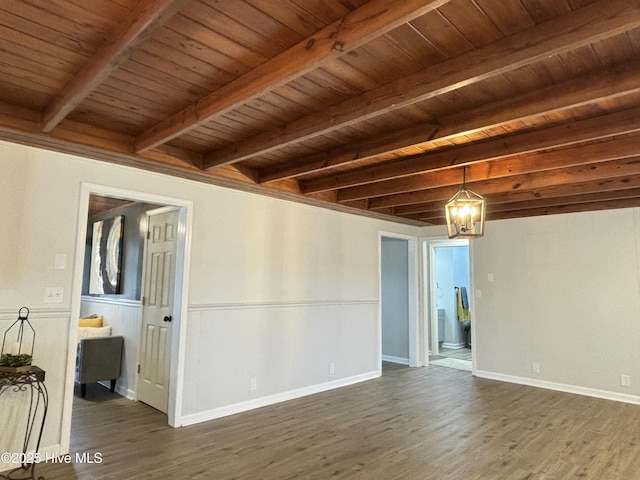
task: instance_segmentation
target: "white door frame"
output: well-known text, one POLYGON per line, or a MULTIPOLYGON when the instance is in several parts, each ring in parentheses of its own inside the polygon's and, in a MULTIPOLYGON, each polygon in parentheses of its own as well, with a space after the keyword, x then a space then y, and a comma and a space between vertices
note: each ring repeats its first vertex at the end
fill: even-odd
POLYGON ((382 370, 382 246, 382 237, 401 239, 408 241, 408 284, 409 338, 409 367, 415 367, 423 365, 420 358, 420 337, 419 333, 420 319, 420 302, 418 246, 418 238, 414 236, 410 236, 402 234, 378 231, 378 283, 379 287, 378 296, 378 335, 379 341, 378 352, 378 361, 380 374, 382 370))
MULTIPOLYGON (((79 318, 82 288, 89 199, 92 194, 175 207, 179 208, 178 239, 176 257, 176 284, 174 302, 175 310, 180 317, 176 319, 174 334, 171 347, 170 384, 168 415, 168 424, 175 427, 182 424, 181 414, 184 385, 184 371, 188 298, 188 283, 190 262, 193 213, 193 201, 145 192, 130 190, 104 185, 81 182, 77 226, 77 238, 71 298, 71 318, 79 318)), ((74 373, 77 338, 78 333, 77 322, 71 322, 69 330, 69 345, 67 362, 61 431, 61 452, 69 452, 71 430, 71 421, 74 390, 74 373)))
MULTIPOLYGON (((437 292, 435 263, 436 255, 436 248, 441 247, 450 247, 469 246, 470 285, 471 293, 474 289, 472 253, 472 243, 467 239, 427 238, 422 238, 424 285, 424 292, 428 294, 428 298, 425 298, 424 305, 424 339, 423 362, 428 366, 429 349, 434 350, 434 345, 437 350, 437 335, 433 338, 429 338, 429 322, 433 333, 437 330, 438 315, 436 301, 437 292)), ((475 323, 472 310, 471 335, 475 339, 475 323)), ((475 372, 475 347, 472 351, 472 371, 475 372)))

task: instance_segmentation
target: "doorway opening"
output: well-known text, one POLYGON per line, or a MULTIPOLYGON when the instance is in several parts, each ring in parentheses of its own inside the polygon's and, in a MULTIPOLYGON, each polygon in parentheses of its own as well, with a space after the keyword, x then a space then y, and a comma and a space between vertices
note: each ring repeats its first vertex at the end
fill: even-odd
POLYGON ((404 366, 415 367, 420 365, 418 325, 419 311, 417 238, 395 234, 380 233, 379 244, 380 292, 380 344, 381 372, 387 373, 404 366))
MULTIPOLYGON (((133 400, 140 400, 138 393, 138 366, 141 362, 143 277, 146 249, 147 210, 165 207, 177 213, 175 258, 175 267, 171 274, 176 287, 171 294, 173 303, 172 320, 173 334, 167 346, 168 372, 167 405, 165 410, 168 425, 176 427, 181 425, 182 396, 184 380, 184 365, 180 359, 184 358, 184 334, 187 317, 187 284, 190 249, 190 237, 193 205, 191 201, 91 184, 82 184, 79 209, 76 256, 72 297, 72 319, 108 312, 104 319, 112 328, 112 335, 124 336, 124 352, 122 360, 122 376, 116 383, 116 391, 122 395, 133 400), (88 295, 88 276, 85 258, 91 255, 91 220, 109 215, 109 209, 115 216, 125 211, 123 234, 122 286, 119 293, 111 295, 88 295), (101 211, 89 210, 99 204, 103 204, 101 211)), ((61 446, 68 449, 71 433, 71 420, 75 393, 74 370, 78 329, 71 328, 67 372, 69 380, 66 387, 61 446)))
POLYGON ((469 240, 433 240, 425 243, 425 259, 428 258, 429 281, 426 285, 429 300, 426 330, 427 331, 429 364, 469 371, 473 369, 473 328, 471 314, 472 306, 469 240))

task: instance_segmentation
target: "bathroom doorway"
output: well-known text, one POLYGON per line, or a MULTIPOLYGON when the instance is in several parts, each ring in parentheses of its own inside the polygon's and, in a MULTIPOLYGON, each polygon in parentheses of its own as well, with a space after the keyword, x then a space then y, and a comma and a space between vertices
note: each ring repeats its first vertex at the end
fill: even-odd
POLYGON ((429 312, 427 326, 429 364, 472 371, 472 351, 473 341, 471 319, 472 300, 469 240, 433 240, 424 245, 428 250, 429 280, 428 284, 429 312))

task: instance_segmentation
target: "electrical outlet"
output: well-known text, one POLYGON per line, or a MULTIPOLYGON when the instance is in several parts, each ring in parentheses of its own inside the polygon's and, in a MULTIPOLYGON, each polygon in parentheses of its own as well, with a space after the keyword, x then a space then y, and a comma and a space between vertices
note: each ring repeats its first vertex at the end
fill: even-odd
POLYGON ((630 387, 631 385, 631 380, 629 375, 621 374, 620 377, 620 382, 621 386, 626 387, 630 387))
POLYGON ((329 371, 330 375, 334 375, 335 373, 335 363, 331 362, 329 365, 329 371))
POLYGON ((540 373, 540 364, 535 362, 533 363, 532 364, 532 373, 536 375, 539 375, 540 373))
POLYGON ((257 386, 257 379, 256 377, 252 377, 250 381, 250 390, 252 391, 256 391, 258 387, 257 386))
POLYGON ((59 304, 63 303, 64 299, 64 287, 45 287, 44 292, 44 303, 49 304, 59 304))

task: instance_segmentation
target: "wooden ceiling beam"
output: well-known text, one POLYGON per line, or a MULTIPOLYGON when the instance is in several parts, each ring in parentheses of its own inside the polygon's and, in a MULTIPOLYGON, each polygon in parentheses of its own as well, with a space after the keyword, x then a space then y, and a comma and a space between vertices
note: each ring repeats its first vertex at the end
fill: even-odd
POLYGON ((584 212, 589 212, 601 210, 605 210, 627 208, 634 208, 640 206, 640 196, 633 198, 627 198, 565 205, 559 205, 547 207, 534 207, 526 209, 500 212, 486 216, 488 221, 537 216, 584 212))
POLYGON ((248 166, 240 164, 229 166, 237 171, 241 174, 248 180, 254 183, 258 183, 258 174, 257 170, 248 166))
MULTIPOLYGON (((559 185, 555 185, 551 187, 493 194, 486 197, 487 204, 492 210, 504 205, 513 204, 530 205, 541 201, 548 205, 562 198, 579 198, 585 195, 601 195, 614 197, 617 191, 624 192, 624 190, 640 190, 640 175, 631 175, 622 179, 617 178, 559 185)), ((434 201, 401 206, 380 208, 377 211, 393 208, 393 214, 401 216, 410 216, 416 218, 428 217, 432 212, 438 212, 433 217, 444 215, 444 200, 435 200, 434 201)))
POLYGON ((400 130, 375 138, 347 144, 336 147, 312 156, 306 157, 259 173, 259 183, 266 183, 286 178, 292 178, 365 159, 382 154, 405 149, 428 142, 436 133, 440 127, 431 123, 426 123, 400 130))
MULTIPOLYGON (((640 188, 634 188, 622 189, 611 191, 601 191, 589 192, 585 187, 585 193, 581 194, 558 197, 551 197, 537 200, 535 203, 536 208, 543 208, 584 203, 588 203, 635 198, 640 198, 640 188)), ((496 204, 491 204, 489 209, 492 215, 502 212, 530 209, 533 206, 531 201, 521 201, 517 202, 512 202, 496 204)))
MULTIPOLYGON (((134 150, 139 153, 166 142, 184 133, 205 123, 215 116, 229 111, 241 104, 279 87, 358 47, 379 37, 398 27, 447 3, 450 0, 406 0, 392 4, 387 0, 372 0, 329 25, 263 64, 161 122, 137 137, 134 150)), ((215 162, 208 159, 209 168, 233 162, 215 162)))
POLYGON ((191 167, 195 167, 200 170, 202 165, 203 157, 201 153, 197 152, 187 151, 183 149, 167 145, 162 145, 158 147, 142 154, 140 156, 147 159, 154 159, 159 161, 163 161, 168 158, 174 158, 182 160, 188 163, 191 167))
POLYGON ((359 161, 381 155, 427 144, 431 141, 452 139, 462 135, 466 135, 520 121, 526 121, 533 117, 575 108, 597 101, 607 100, 635 93, 640 92, 640 62, 626 62, 601 71, 518 96, 486 104, 448 116, 439 119, 437 130, 432 132, 429 124, 407 129, 379 138, 341 146, 316 155, 303 158, 269 169, 262 170, 259 176, 260 184, 284 178, 296 177, 359 161))
MULTIPOLYGON (((557 205, 545 207, 533 207, 517 210, 491 213, 487 212, 486 221, 500 220, 516 218, 574 213, 626 208, 632 208, 640 206, 640 197, 624 198, 590 202, 585 202, 573 203, 565 205, 557 205)), ((405 218, 408 220, 420 221, 432 225, 446 225, 446 220, 444 216, 438 217, 430 217, 417 219, 410 216, 405 218)))
POLYGON ((267 131, 205 155, 205 168, 240 161, 309 138, 330 132, 421 101, 521 68, 528 64, 602 40, 640 26, 640 5, 631 3, 626 0, 599 0, 584 7, 467 53, 325 109, 321 112, 297 120, 283 127, 267 131))
POLYGON ((574 109, 601 101, 610 101, 614 99, 640 93, 640 61, 619 63, 610 67, 518 96, 501 100, 439 118, 440 128, 434 139, 447 140, 463 135, 468 135, 520 121, 525 122, 540 116, 574 109))
MULTIPOLYGON (((468 188, 484 196, 506 192, 532 190, 570 183, 587 182, 612 178, 621 178, 623 184, 630 176, 640 175, 640 156, 623 159, 593 163, 517 175, 466 184, 468 188)), ((368 199, 369 209, 375 210, 387 207, 394 207, 436 201, 446 201, 459 190, 460 185, 452 185, 368 199)))
MULTIPOLYGON (((388 193, 399 193, 401 189, 417 183, 424 185, 420 173, 449 169, 453 167, 498 159, 547 149, 560 147, 628 133, 640 131, 640 124, 637 120, 640 115, 640 108, 560 125, 464 145, 436 152, 429 152, 394 161, 306 181, 301 182, 302 191, 306 193, 338 189, 344 189, 344 198, 348 198, 346 192, 350 192, 354 199, 359 195, 367 196, 368 188, 377 189, 377 185, 370 185, 374 182, 382 188, 383 184, 389 189, 388 193)), ((635 146, 636 153, 640 153, 640 147, 635 146)))
POLYGON ((79 103, 102 83, 118 66, 128 58, 133 50, 151 35, 153 31, 162 25, 190 0, 140 0, 126 23, 122 24, 91 58, 58 94, 47 107, 43 114, 42 131, 46 133, 51 132, 79 103))
POLYGON ((611 192, 622 190, 640 188, 640 174, 636 175, 632 174, 618 177, 599 178, 592 180, 574 183, 565 183, 527 190, 509 191, 488 195, 488 202, 496 205, 515 202, 534 202, 541 199, 543 200, 548 198, 578 196, 586 193, 611 192))
MULTIPOLYGON (((134 156, 132 148, 133 136, 89 124, 65 119, 53 132, 46 134, 41 131, 40 117, 39 112, 32 110, 15 106, 0 102, 0 138, 15 139, 17 142, 72 154, 83 156, 84 149, 91 153, 98 151, 102 152, 99 156, 112 157, 134 156)), ((165 145, 139 156, 142 164, 147 165, 151 162, 157 163, 160 168, 164 165, 205 173, 201 168, 203 154, 165 145)))
POLYGON ((26 115, 24 120, 6 116, 4 104, 0 103, 0 141, 6 141, 62 153, 163 174, 260 195, 276 198, 326 209, 415 226, 424 226, 422 222, 390 216, 383 213, 345 206, 332 202, 292 193, 292 189, 284 189, 268 188, 241 180, 236 176, 223 174, 216 169, 216 175, 206 172, 159 149, 154 149, 142 155, 134 155, 131 149, 122 148, 127 142, 123 142, 122 135, 95 127, 89 127, 93 134, 84 131, 85 124, 76 124, 67 120, 50 134, 41 133, 39 123, 32 120, 32 114, 26 115))
MULTIPOLYGON (((530 201, 524 201, 500 203, 495 203, 491 202, 487 198, 487 215, 493 216, 504 212, 525 210, 533 208, 546 208, 584 203, 603 202, 633 198, 640 198, 640 187, 619 190, 607 191, 600 191, 590 192, 586 187, 584 194, 569 195, 563 196, 555 196, 542 199, 538 199, 534 202, 530 201)), ((440 208, 424 212, 409 214, 403 214, 411 218, 431 223, 436 222, 445 217, 443 204, 440 204, 440 208)), ((394 213, 398 214, 395 208, 394 213)))
MULTIPOLYGON (((581 197, 585 194, 592 195, 602 194, 614 196, 616 191, 633 190, 640 190, 640 175, 632 175, 619 178, 600 179, 587 182, 565 184, 529 190, 510 191, 486 196, 487 206, 493 209, 513 203, 518 203, 524 205, 531 205, 540 201, 553 200, 557 198, 581 197)), ((394 214, 401 216, 415 216, 415 218, 427 217, 430 212, 439 212, 431 217, 436 217, 444 212, 444 204, 446 200, 433 201, 410 205, 393 207, 394 214)))
MULTIPOLYGON (((604 141, 546 152, 473 163, 466 168, 466 183, 495 179, 580 165, 587 165, 612 160, 635 157, 640 154, 640 134, 630 137, 611 138, 604 141)), ((365 198, 369 199, 453 185, 461 185, 463 174, 462 169, 447 169, 438 171, 429 171, 415 175, 338 190, 337 197, 339 202, 351 201, 365 198)))

